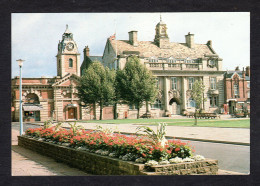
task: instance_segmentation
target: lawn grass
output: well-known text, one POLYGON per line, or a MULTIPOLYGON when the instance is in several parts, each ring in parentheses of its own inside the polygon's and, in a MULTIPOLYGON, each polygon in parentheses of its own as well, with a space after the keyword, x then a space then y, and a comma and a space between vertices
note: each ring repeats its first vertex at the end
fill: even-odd
POLYGON ((116 120, 96 120, 80 121, 78 122, 91 123, 95 123, 114 124, 142 124, 153 125, 157 125, 157 123, 162 122, 167 123, 168 126, 186 126, 203 127, 217 127, 246 128, 250 128, 250 119, 230 119, 226 120, 214 119, 198 119, 198 125, 196 126, 194 124, 194 119, 120 119, 116 120))

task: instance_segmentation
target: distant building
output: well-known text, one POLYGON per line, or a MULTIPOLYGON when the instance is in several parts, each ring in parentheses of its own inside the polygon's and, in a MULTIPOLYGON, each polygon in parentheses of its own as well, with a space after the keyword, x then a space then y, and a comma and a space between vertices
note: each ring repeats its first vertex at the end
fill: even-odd
MULTIPOLYGON (((78 83, 80 74, 80 56, 76 42, 73 39, 73 34, 69 31, 67 26, 65 31, 62 36, 62 40, 58 43, 57 64, 57 76, 50 78, 40 77, 42 78, 22 78, 22 88, 23 112, 25 121, 44 121, 52 118, 55 120, 77 120, 82 118, 82 110, 80 106, 80 101, 77 95, 77 91, 76 87, 78 83)), ((19 77, 15 77, 12 81, 12 107, 14 107, 14 111, 12 111, 12 121, 19 121, 19 77)))
POLYGON ((234 114, 235 110, 237 112, 241 112, 246 110, 250 113, 250 68, 248 65, 244 71, 244 67, 242 71, 241 71, 238 66, 234 71, 228 71, 226 72, 224 77, 226 78, 224 79, 225 85, 225 103, 227 104, 225 110, 227 112, 230 114, 234 114))
MULTIPOLYGON (((207 100, 203 105, 204 110, 207 112, 219 112, 224 103, 224 71, 222 71, 222 60, 214 50, 211 41, 209 41, 205 44, 197 44, 194 40, 194 34, 188 33, 185 37, 187 42, 183 43, 170 42, 167 32, 167 26, 161 19, 155 29, 156 31, 154 41, 139 41, 137 35, 137 31, 129 31, 129 40, 116 40, 110 37, 106 43, 103 55, 103 65, 113 69, 123 69, 127 61, 129 56, 134 55, 138 56, 142 64, 152 71, 153 75, 157 77, 158 85, 160 91, 155 102, 148 107, 151 113, 158 117, 163 116, 179 114, 182 114, 186 112, 194 112, 195 108, 195 103, 191 96, 191 92, 193 84, 196 80, 202 80, 206 88, 204 94, 207 100)), ((120 118, 135 118, 137 113, 134 105, 118 105, 117 110, 120 118)), ((145 113, 145 107, 141 107, 140 114, 145 113)))
POLYGON ((84 59, 82 63, 80 68, 81 70, 81 77, 84 73, 84 70, 86 70, 92 62, 97 61, 102 62, 102 56, 90 56, 89 54, 90 50, 88 46, 86 46, 83 51, 84 57, 84 59))

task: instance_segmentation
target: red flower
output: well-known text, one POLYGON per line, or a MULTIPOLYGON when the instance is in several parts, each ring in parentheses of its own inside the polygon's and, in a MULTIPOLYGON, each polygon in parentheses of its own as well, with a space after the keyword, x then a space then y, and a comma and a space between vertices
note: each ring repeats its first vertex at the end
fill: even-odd
POLYGON ((145 157, 146 157, 146 154, 142 153, 142 156, 145 157))
POLYGON ((169 150, 165 151, 169 154, 172 152, 169 150))
POLYGON ((180 151, 180 148, 176 148, 175 151, 176 152, 180 151))

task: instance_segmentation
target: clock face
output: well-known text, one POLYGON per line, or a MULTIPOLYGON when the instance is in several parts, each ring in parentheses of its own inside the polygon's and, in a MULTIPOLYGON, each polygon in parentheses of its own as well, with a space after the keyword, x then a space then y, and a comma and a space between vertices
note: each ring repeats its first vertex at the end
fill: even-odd
POLYGON ((72 50, 74 48, 74 44, 70 42, 69 42, 66 47, 67 47, 67 50, 72 50))

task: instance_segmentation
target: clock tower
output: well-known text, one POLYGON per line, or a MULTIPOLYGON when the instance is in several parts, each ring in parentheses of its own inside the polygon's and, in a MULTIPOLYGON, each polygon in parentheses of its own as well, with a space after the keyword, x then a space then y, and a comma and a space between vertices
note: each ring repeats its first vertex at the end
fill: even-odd
POLYGON ((160 21, 156 26, 155 32, 156 30, 156 32, 154 41, 157 46, 161 48, 169 48, 170 46, 170 44, 167 32, 167 28, 166 24, 162 21, 161 15, 160 17, 160 21))
POLYGON ((73 39, 73 35, 68 29, 68 25, 66 25, 66 29, 62 36, 62 41, 59 41, 58 48, 58 54, 56 55, 57 61, 57 76, 64 77, 65 75, 69 73, 78 75, 79 77, 80 75, 80 55, 78 51, 78 48, 76 43, 73 39))

